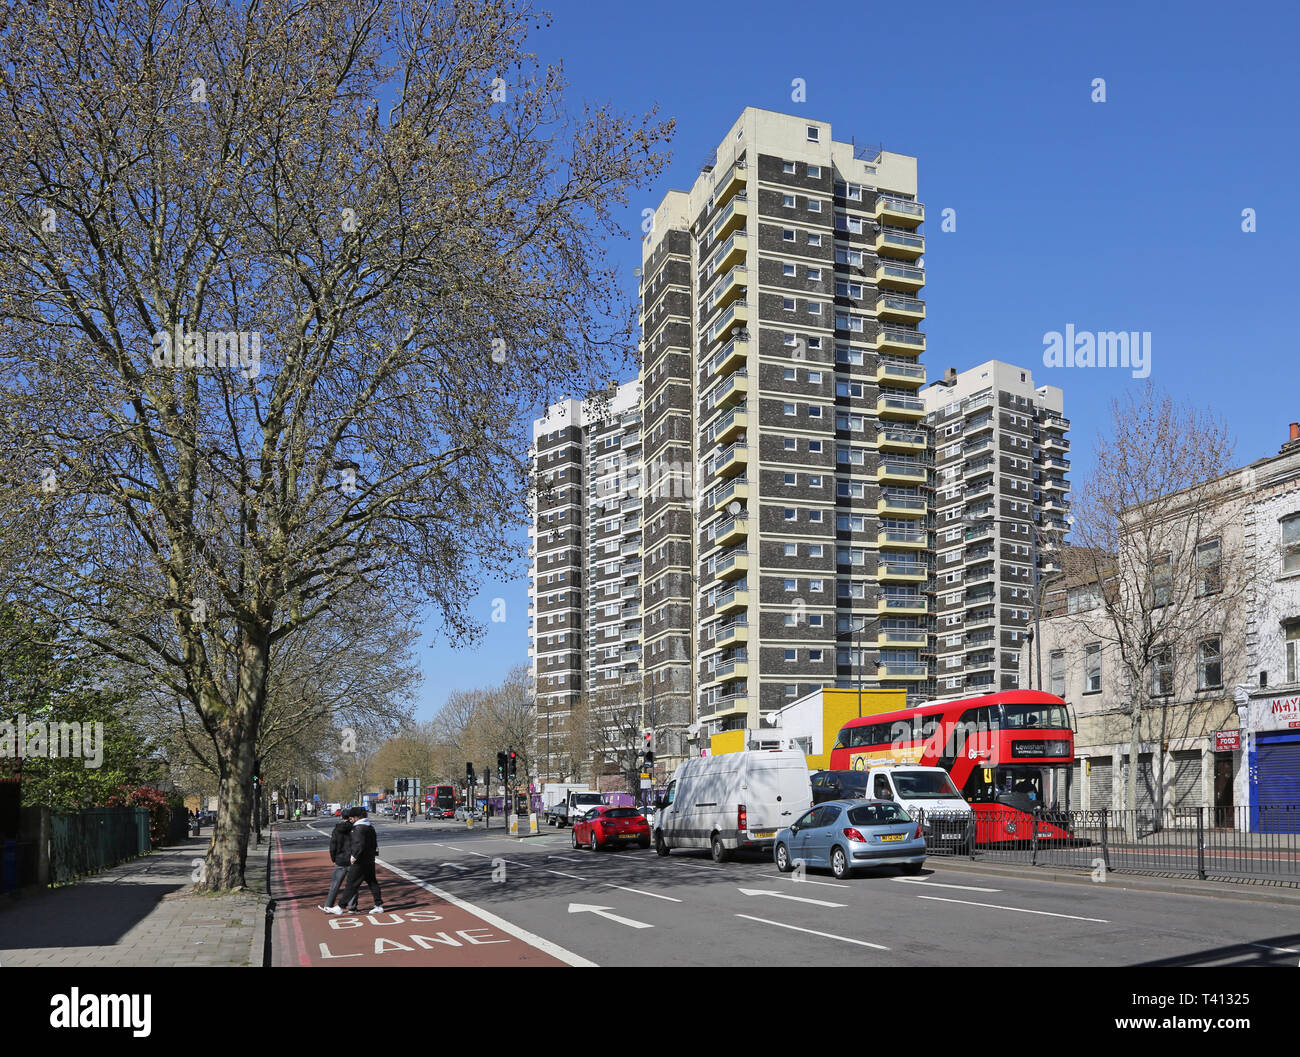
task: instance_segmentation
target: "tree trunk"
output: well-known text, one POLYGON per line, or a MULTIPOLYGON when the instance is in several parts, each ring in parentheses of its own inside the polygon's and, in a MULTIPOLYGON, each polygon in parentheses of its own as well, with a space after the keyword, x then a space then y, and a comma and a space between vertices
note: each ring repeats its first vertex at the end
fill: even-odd
POLYGON ((1136 791, 1139 765, 1141 711, 1139 702, 1135 699, 1132 706, 1130 731, 1129 766, 1126 787, 1127 828, 1129 840, 1137 840, 1138 831, 1136 791))

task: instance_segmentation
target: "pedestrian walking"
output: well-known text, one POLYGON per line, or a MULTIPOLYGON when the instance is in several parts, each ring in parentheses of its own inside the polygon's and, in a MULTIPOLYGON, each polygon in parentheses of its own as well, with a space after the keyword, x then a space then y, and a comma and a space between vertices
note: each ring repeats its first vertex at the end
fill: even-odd
MULTIPOLYGON (((345 888, 339 902, 350 907, 355 905, 361 884, 366 882, 374 903, 373 912, 384 913, 380 889, 375 871, 375 863, 378 847, 377 834, 370 820, 362 809, 361 815, 354 824, 349 839, 349 855, 350 861, 345 888)), ((322 908, 328 913, 340 916, 343 912, 340 906, 327 906, 322 908)))
MULTIPOLYGON (((330 844, 330 855, 334 865, 331 883, 326 903, 319 908, 330 913, 335 906, 338 894, 351 866, 350 840, 355 818, 364 813, 362 808, 348 808, 342 812, 340 822, 336 824, 331 833, 330 844)), ((351 912, 357 909, 355 895, 348 908, 351 912)))

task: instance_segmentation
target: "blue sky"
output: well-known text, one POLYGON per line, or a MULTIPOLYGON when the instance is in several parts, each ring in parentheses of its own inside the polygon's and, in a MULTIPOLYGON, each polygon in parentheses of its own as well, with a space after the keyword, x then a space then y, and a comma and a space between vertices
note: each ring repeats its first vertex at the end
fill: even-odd
MULTIPOLYGON (((1151 332, 1151 379, 1173 395, 1225 416, 1237 438, 1238 464, 1275 452, 1300 414, 1300 356, 1292 333, 1300 226, 1297 198, 1300 15, 1283 5, 1186 3, 970 5, 800 5, 772 2, 615 4, 553 0, 554 23, 529 41, 543 61, 563 60, 572 103, 607 101, 628 114, 654 106, 678 121, 671 166, 655 187, 630 198, 624 223, 631 235, 610 249, 626 262, 627 292, 634 293, 640 216, 669 189, 689 189, 701 163, 746 105, 830 120, 835 135, 918 157, 919 197, 927 206, 927 365, 931 378, 994 358, 1032 367, 1036 383, 1061 386, 1072 425, 1072 480, 1080 483, 1103 452, 1111 399, 1141 384, 1127 370, 1043 367, 1044 333, 1065 330, 1151 332), (940 231, 942 210, 955 209, 956 231, 940 231), (793 79, 806 80, 806 103, 792 102, 793 79), (1105 79, 1106 102, 1091 101, 1097 77, 1105 79), (1242 231, 1245 209, 1254 209, 1257 231, 1242 231)), ((505 600, 505 616, 475 645, 454 649, 429 625, 420 659, 426 678, 418 713, 428 719, 452 689, 481 685, 527 659, 527 569, 508 583, 484 581, 475 610, 487 622, 496 598, 505 600)))

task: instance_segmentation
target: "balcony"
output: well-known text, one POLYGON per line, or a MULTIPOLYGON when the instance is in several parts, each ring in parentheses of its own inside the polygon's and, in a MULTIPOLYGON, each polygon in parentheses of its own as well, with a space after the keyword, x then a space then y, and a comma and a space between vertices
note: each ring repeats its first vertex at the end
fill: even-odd
POLYGON ((881 516, 916 517, 924 517, 928 510, 928 503, 925 498, 918 496, 901 496, 882 494, 877 503, 877 513, 881 516))
POLYGON ((994 437, 990 434, 975 440, 967 442, 963 447, 963 458, 968 459, 974 455, 980 453, 993 450, 995 446, 994 437))
POLYGON ((734 443, 713 455, 706 463, 708 473, 726 476, 734 476, 745 471, 747 464, 747 446, 742 443, 734 443))
POLYGON ((887 194, 879 194, 876 200, 873 217, 878 223, 899 225, 913 228, 923 223, 925 213, 923 204, 918 202, 887 194))
POLYGON ((995 569, 993 565, 975 567, 971 569, 966 573, 965 578, 966 582, 977 582, 991 579, 995 574, 995 569))
POLYGON ((705 444, 725 443, 743 434, 747 426, 748 420, 748 407, 743 403, 719 417, 707 429, 705 435, 705 444))
POLYGON ((1069 485, 1063 478, 1049 477, 1041 482, 1040 487, 1043 491, 1058 492, 1063 494, 1069 490, 1069 485))
POLYGON ((886 258, 880 258, 875 267, 875 280, 879 288, 914 292, 922 288, 925 283, 924 269, 917 266, 886 258))
POLYGON ((747 252, 747 237, 744 231, 737 231, 717 252, 713 259, 711 274, 729 269, 745 260, 747 252))
POLYGON ((1040 446, 1045 453, 1062 453, 1068 451, 1070 447, 1070 441, 1062 437, 1050 434, 1040 440, 1040 446))
POLYGON ((1071 464, 1069 460, 1056 456, 1048 456, 1041 459, 1044 467, 1060 470, 1064 472, 1069 470, 1071 464))
POLYGON ((714 609, 716 615, 747 610, 749 603, 749 594, 745 583, 740 583, 717 595, 715 600, 714 609))
POLYGON ((929 666, 922 663, 912 663, 910 664, 882 664, 876 672, 879 678, 923 680, 929 678, 929 666))
POLYGON ((924 366, 914 363, 883 359, 878 362, 875 375, 877 382, 881 384, 891 384, 919 386, 924 384, 926 377, 926 370, 924 366))
POLYGON ((742 476, 730 480, 726 484, 713 489, 706 495, 706 505, 716 512, 720 511, 732 501, 747 501, 749 496, 747 477, 742 476))
POLYGON ((963 625, 967 628, 989 627, 996 625, 996 613, 992 608, 967 614, 963 625))
POLYGON ((875 303, 876 315, 883 320, 891 320, 909 323, 918 323, 926 317, 925 301, 896 292, 883 291, 879 294, 875 303))
POLYGON ((708 560, 708 570, 711 576, 723 579, 735 579, 745 575, 748 570, 748 554, 742 549, 736 548, 716 555, 708 560))
POLYGON ((1069 429, 1069 424, 1068 420, 1061 416, 1051 412, 1046 412, 1041 421, 1041 425, 1047 429, 1053 431, 1058 431, 1063 433, 1069 429))
POLYGON ((877 635, 877 646, 905 646, 926 647, 929 635, 924 631, 882 628, 877 635))
POLYGON ((927 481, 928 469, 923 463, 887 459, 881 461, 877 468, 876 481, 881 484, 895 484, 908 485, 923 484, 927 481))
POLYGON ((745 188, 747 177, 747 165, 741 161, 732 165, 721 178, 714 182, 714 198, 716 203, 722 203, 739 190, 745 188))
POLYGON ((746 621, 739 620, 715 628, 713 643, 714 647, 733 646, 746 643, 748 639, 748 625, 746 621))
POLYGON ((876 348, 880 353, 892 352, 903 354, 918 355, 926 350, 925 333, 918 331, 895 326, 883 326, 876 339, 876 348))
POLYGON ((1045 513, 1060 515, 1064 515, 1068 509, 1063 499, 1048 494, 1042 501, 1042 507, 1045 513))
POLYGON ((874 247, 876 253, 911 260, 919 259, 924 253, 924 236, 912 231, 901 228, 882 226, 875 236, 874 247))
POLYGON ((926 438, 924 432, 899 427, 892 424, 883 424, 877 436, 877 447, 882 452, 923 452, 926 447, 926 438))
POLYGON ((748 517, 744 515, 728 518, 712 528, 713 533, 712 542, 717 545, 731 546, 747 538, 748 534, 748 517))
POLYGON ((711 681, 719 681, 729 679, 742 679, 748 677, 748 667, 746 659, 732 659, 717 665, 711 674, 711 681))
POLYGON ((642 570, 642 562, 638 559, 637 561, 625 563, 620 569, 620 575, 625 578, 631 576, 639 576, 642 570))
POLYGON ((988 586, 968 590, 963 600, 963 607, 967 609, 991 604, 996 598, 996 590, 990 585, 988 586))
POLYGON ((622 620, 627 620, 636 617, 640 615, 640 608, 639 604, 631 604, 622 606, 620 615, 622 620))
POLYGON ((966 483, 964 490, 964 495, 967 500, 983 497, 992 493, 995 484, 994 477, 990 475, 979 480, 966 483))
POLYGON ((895 529, 884 529, 877 534, 877 545, 883 547, 902 547, 925 548, 927 543, 927 534, 923 531, 895 529))
POLYGON ((706 298, 704 314, 705 319, 715 310, 726 306, 737 298, 746 294, 748 277, 745 265, 736 265, 714 284, 706 298))
POLYGON ((745 399, 748 392, 748 379, 747 372, 743 369, 734 372, 726 377, 706 394, 704 401, 704 410, 706 414, 716 408, 721 407, 736 400, 745 399))
POLYGON ((877 579, 882 582, 902 582, 919 583, 924 581, 929 573, 927 567, 924 563, 887 561, 881 563, 877 569, 877 579))
POLYGON ((641 542, 639 538, 635 540, 630 540, 622 544, 620 548, 620 555, 624 557, 635 554, 639 555, 641 548, 641 542))
POLYGON ((741 297, 728 305, 708 328, 705 343, 710 344, 726 336, 738 328, 742 331, 746 331, 749 316, 748 311, 748 302, 741 297))
POLYGON ((639 599, 640 593, 640 583, 626 585, 621 589, 620 596, 623 599, 639 599))
POLYGON ((638 496, 634 496, 623 500, 619 508, 621 514, 629 514, 640 511, 642 504, 642 499, 638 496))
POLYGON ((710 229, 709 242, 716 242, 732 232, 745 227, 749 216, 748 201, 743 192, 737 192, 721 211, 710 229))
POLYGON ((639 639, 642 629, 641 623, 639 621, 635 623, 626 625, 621 629, 621 641, 626 642, 633 640, 639 639))
POLYGON ((971 418, 966 424, 965 433, 968 436, 975 433, 994 430, 995 424, 995 419, 992 413, 971 418))
POLYGON ((745 366, 749 348, 749 338, 736 338, 724 345, 710 360, 707 372, 710 375, 722 375, 734 370, 745 366))
POLYGON ((877 399, 876 406, 877 414, 883 418, 902 419, 917 421, 925 417, 925 402, 918 397, 887 394, 880 394, 877 399))
POLYGON ((714 718, 740 713, 747 713, 749 709, 748 695, 744 693, 735 693, 718 696, 715 701, 711 711, 706 711, 702 708, 700 712, 714 718))
POLYGON ((884 595, 879 598, 876 605, 875 612, 881 616, 925 615, 928 611, 928 602, 924 596, 890 596, 884 595))

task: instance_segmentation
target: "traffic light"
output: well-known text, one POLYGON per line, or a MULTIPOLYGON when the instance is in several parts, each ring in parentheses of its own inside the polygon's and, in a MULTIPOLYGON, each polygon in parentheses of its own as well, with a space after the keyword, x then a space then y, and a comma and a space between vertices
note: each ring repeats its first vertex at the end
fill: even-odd
POLYGON ((407 791, 407 780, 399 778, 395 781, 397 787, 396 791, 400 796, 404 796, 407 791))
POLYGON ((505 752, 497 752, 497 773, 498 779, 504 780, 506 774, 507 762, 507 758, 505 752))
POLYGON ((653 731, 646 731, 644 734, 644 741, 643 752, 644 762, 647 768, 653 766, 654 761, 653 740, 653 731))
POLYGON ((517 754, 514 750, 510 750, 509 755, 509 776, 512 780, 516 777, 517 765, 517 754))
POLYGON ((472 762, 466 762, 466 781, 468 785, 475 785, 475 772, 472 762))
POLYGON ((261 771, 262 771, 260 759, 256 761, 255 759, 253 781, 254 785, 260 785, 262 780, 261 777, 261 771))

